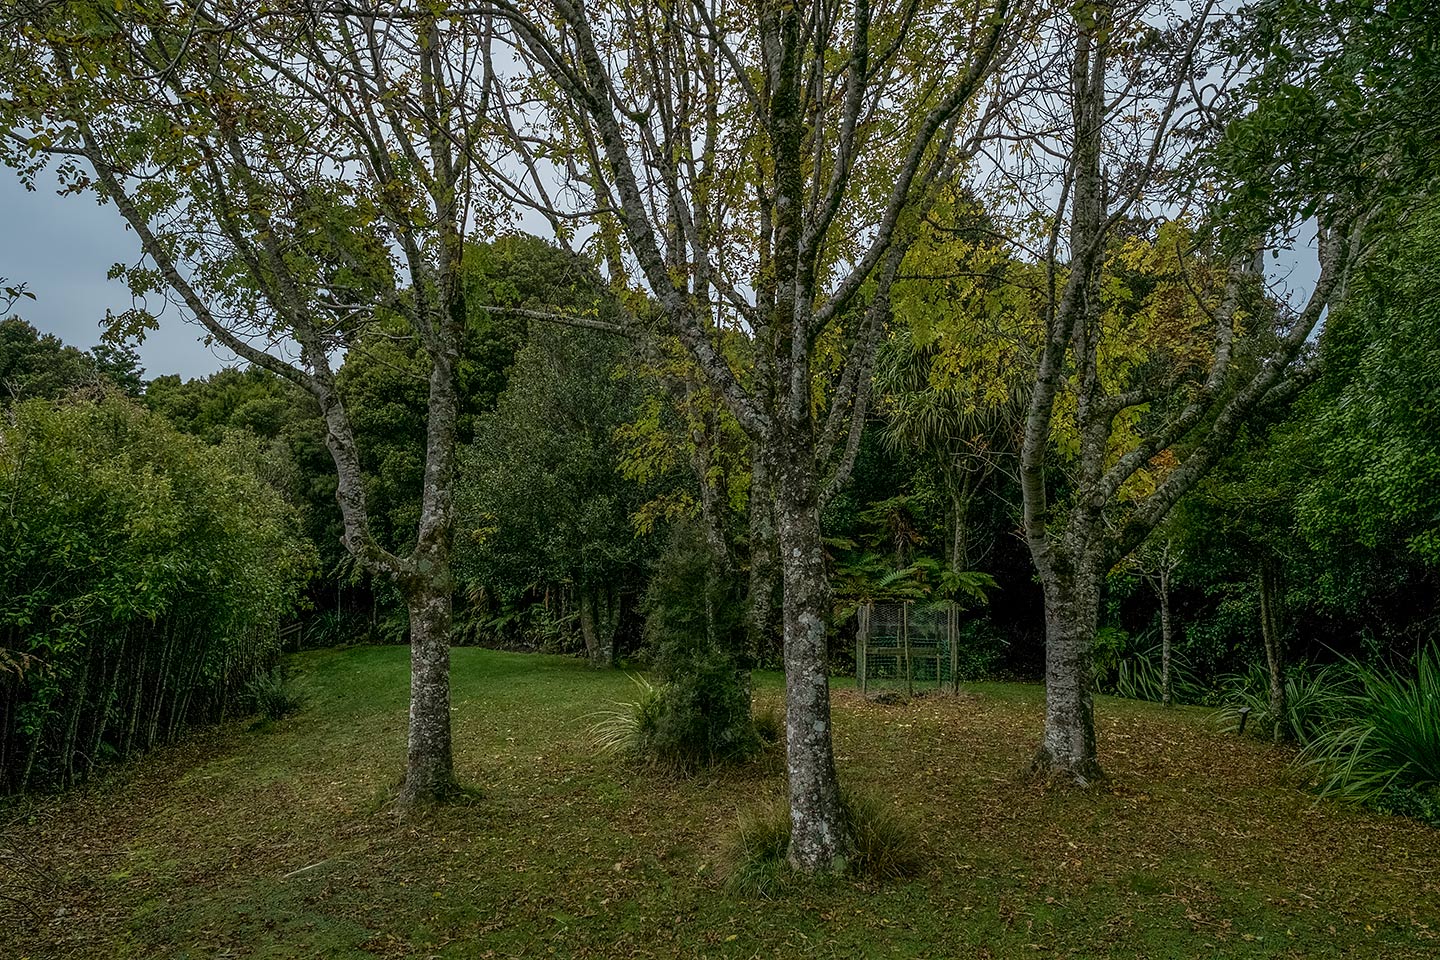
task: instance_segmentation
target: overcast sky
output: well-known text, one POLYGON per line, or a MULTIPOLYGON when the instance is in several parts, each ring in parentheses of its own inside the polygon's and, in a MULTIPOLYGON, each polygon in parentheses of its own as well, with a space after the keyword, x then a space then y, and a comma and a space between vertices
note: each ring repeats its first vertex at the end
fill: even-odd
MULTIPOLYGON (((92 195, 58 196, 50 179, 33 192, 27 192, 10 169, 0 169, 0 277, 7 277, 10 284, 24 282, 37 299, 19 301, 14 312, 44 332, 55 334, 67 343, 85 349, 97 343, 107 309, 119 312, 130 307, 131 299, 123 280, 106 280, 107 269, 116 262, 133 262, 139 255, 139 243, 113 206, 99 206, 92 195)), ((138 349, 147 377, 176 372, 187 378, 202 376, 238 361, 222 347, 205 347, 199 325, 185 321, 173 306, 160 316, 160 330, 150 333, 138 349)))
MULTIPOLYGON (((58 196, 51 179, 34 192, 27 192, 10 170, 0 169, 0 275, 12 283, 26 283, 37 300, 22 300, 14 311, 39 329, 56 335, 69 344, 85 349, 97 343, 107 309, 119 312, 132 305, 124 281, 106 279, 107 270, 116 262, 133 262, 139 255, 139 243, 113 207, 97 205, 92 195, 58 196)), ((203 331, 197 323, 186 321, 178 309, 170 305, 160 316, 160 330, 150 333, 138 349, 147 378, 175 372, 187 378, 201 376, 241 362, 221 346, 207 347, 202 341, 203 331)), ((1266 262, 1271 281, 1298 306, 1314 283, 1316 270, 1312 235, 1306 230, 1308 243, 1301 242, 1299 250, 1266 262)))

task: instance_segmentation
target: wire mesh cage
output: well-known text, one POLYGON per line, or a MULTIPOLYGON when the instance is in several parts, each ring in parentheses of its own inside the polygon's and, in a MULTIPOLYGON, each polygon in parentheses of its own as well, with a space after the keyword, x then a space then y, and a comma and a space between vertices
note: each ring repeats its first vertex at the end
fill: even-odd
POLYGON ((905 602, 873 602, 860 607, 856 650, 857 682, 862 693, 868 693, 872 687, 899 687, 912 694, 918 689, 940 689, 955 692, 958 688, 956 605, 949 602, 925 603, 905 602))

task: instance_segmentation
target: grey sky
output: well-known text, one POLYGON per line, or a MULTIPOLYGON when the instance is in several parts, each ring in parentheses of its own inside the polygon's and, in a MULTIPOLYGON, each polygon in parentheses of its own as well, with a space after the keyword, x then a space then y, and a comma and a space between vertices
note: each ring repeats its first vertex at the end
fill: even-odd
MULTIPOLYGON (((99 206, 92 195, 58 196, 47 177, 35 192, 27 192, 10 169, 0 169, 0 277, 27 284, 37 299, 20 301, 15 312, 43 332, 52 333, 71 345, 86 349, 98 342, 107 308, 118 312, 128 308, 132 302, 124 282, 106 280, 107 270, 116 261, 132 262, 139 254, 139 242, 125 227, 119 214, 112 206, 99 206)), ((200 341, 203 332, 197 323, 185 322, 178 310, 170 306, 160 317, 160 330, 150 333, 138 349, 148 377, 177 372, 185 377, 200 377, 237 361, 221 347, 208 348, 200 341)))
MULTIPOLYGON (((0 277, 26 284, 38 299, 19 303, 15 312, 42 331, 54 334, 69 344, 86 349, 98 341, 107 309, 118 312, 130 307, 130 296, 123 281, 106 279, 108 268, 117 261, 131 261, 139 255, 139 244, 113 207, 97 205, 92 195, 59 196, 48 179, 36 192, 27 192, 10 170, 0 170, 0 277)), ((178 309, 170 305, 160 316, 160 330, 150 333, 138 349, 148 378, 174 372, 187 378, 201 376, 240 362, 221 346, 206 347, 199 324, 186 321, 178 309)), ((1305 241, 1275 260, 1267 259, 1267 272, 1277 294, 1287 295, 1298 307, 1312 287, 1317 274, 1312 226, 1307 225, 1305 241)))

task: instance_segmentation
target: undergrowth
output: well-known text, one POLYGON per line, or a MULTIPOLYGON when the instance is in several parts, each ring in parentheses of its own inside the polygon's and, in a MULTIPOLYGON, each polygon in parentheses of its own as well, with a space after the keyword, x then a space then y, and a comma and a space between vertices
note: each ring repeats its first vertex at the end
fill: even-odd
POLYGON ((1331 694, 1336 699, 1335 718, 1311 734, 1300 759, 1314 775, 1320 795, 1358 802, 1410 816, 1440 826, 1440 654, 1433 648, 1420 654, 1414 673, 1402 673, 1351 663, 1352 681, 1331 694))
POLYGON ((1300 747, 1297 766, 1322 797, 1357 803, 1440 826, 1440 654, 1433 648, 1421 653, 1412 671, 1395 670, 1349 661, 1324 666, 1296 665, 1284 677, 1285 704, 1282 716, 1272 716, 1267 669, 1259 665, 1227 682, 1225 703, 1219 714, 1221 728, 1235 733, 1247 713, 1246 733, 1269 738, 1278 722, 1282 738, 1300 747))
POLYGON ((262 722, 275 722, 298 712, 305 707, 306 695, 296 686, 288 669, 281 663, 270 670, 259 674, 248 684, 247 691, 262 722))

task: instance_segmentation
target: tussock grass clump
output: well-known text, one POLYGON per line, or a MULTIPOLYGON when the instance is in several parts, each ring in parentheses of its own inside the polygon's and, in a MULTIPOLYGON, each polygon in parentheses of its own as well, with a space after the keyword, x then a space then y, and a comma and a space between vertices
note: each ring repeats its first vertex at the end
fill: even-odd
MULTIPOLYGON (((917 825, 888 799, 872 791, 843 790, 842 802, 853 846, 852 852, 842 868, 845 876, 882 881, 900 880, 917 875, 924 865, 917 825)), ((770 896, 793 878, 787 860, 791 829, 788 804, 778 798, 742 812, 722 845, 719 857, 719 869, 731 891, 745 895, 770 896)))
POLYGON ((919 874, 923 864, 918 827, 902 810, 890 801, 876 793, 847 791, 842 797, 856 850, 849 865, 856 876, 885 881, 904 879, 919 874))
POLYGON ((745 895, 766 896, 773 894, 783 885, 788 873, 786 858, 791 831, 788 805, 777 797, 740 812, 732 830, 722 841, 718 859, 719 872, 731 891, 745 895))
POLYGON ((600 755, 631 754, 639 752, 643 743, 656 724, 660 706, 659 689, 645 677, 632 674, 630 678, 637 689, 636 699, 629 701, 611 701, 609 706, 590 714, 589 743, 600 755))
POLYGON ((755 733, 766 748, 783 745, 785 738, 785 716, 783 707, 775 703, 766 703, 753 710, 753 722, 755 733))

